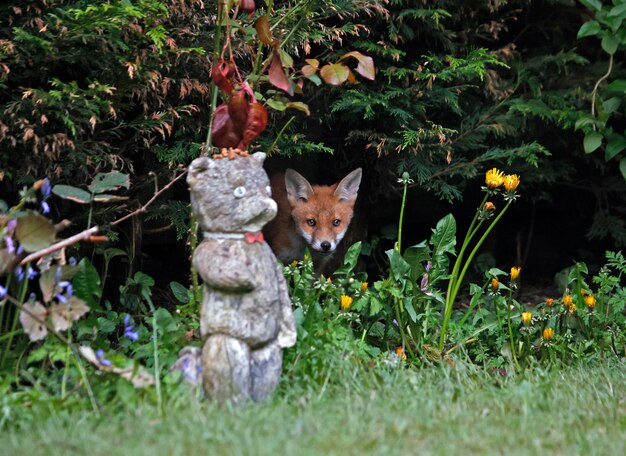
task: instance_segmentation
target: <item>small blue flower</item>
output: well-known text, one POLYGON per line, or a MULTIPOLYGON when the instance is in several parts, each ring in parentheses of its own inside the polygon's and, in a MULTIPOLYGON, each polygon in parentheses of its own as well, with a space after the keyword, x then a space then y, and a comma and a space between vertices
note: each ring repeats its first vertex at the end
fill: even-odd
POLYGON ((50 208, 47 202, 46 201, 42 201, 41 204, 42 213, 44 214, 48 214, 50 212, 50 208))
POLYGON ((19 245, 18 246, 16 250, 16 255, 21 255, 24 251, 24 250, 21 244, 19 245))
POLYGON ((131 323, 131 319, 129 314, 125 314, 127 315, 124 318, 124 336, 129 338, 130 340, 134 342, 138 340, 139 336, 139 331, 137 330, 133 331, 134 327, 136 326, 129 324, 131 323))
POLYGON ((101 364, 105 366, 111 366, 112 364, 112 362, 104 357, 104 352, 101 348, 96 351, 96 355, 101 364))
POLYGON ((71 267, 72 266, 76 266, 77 262, 76 258, 74 257, 70 257, 68 261, 71 267))
POLYGON ((35 278, 38 274, 39 273, 35 270, 29 265, 28 268, 27 276, 29 280, 31 280, 35 278))
POLYGON ((15 219, 10 219, 6 226, 7 231, 12 231, 16 228, 17 224, 17 220, 15 219))
POLYGON ((7 288, 0 285, 0 300, 4 299, 7 294, 8 291, 7 288))
POLYGON ((25 274, 23 268, 20 266, 19 266, 15 269, 14 273, 16 277, 19 282, 23 281, 25 274))

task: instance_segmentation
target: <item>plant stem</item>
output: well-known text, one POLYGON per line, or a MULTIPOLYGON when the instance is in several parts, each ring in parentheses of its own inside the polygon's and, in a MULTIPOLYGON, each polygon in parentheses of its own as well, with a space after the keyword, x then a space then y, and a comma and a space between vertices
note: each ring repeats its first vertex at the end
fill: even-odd
POLYGON ((398 240, 396 245, 396 249, 400 254, 401 252, 402 230, 403 223, 403 219, 405 207, 407 191, 408 182, 405 180, 404 185, 402 200, 399 220, 398 233, 398 240))
MULTIPOLYGON (((5 361, 9 351, 12 345, 13 339, 16 332, 17 324, 19 320, 20 312, 16 310, 13 320, 10 331, 10 336, 4 349, 2 357, 0 361, 0 366, 4 366, 5 361)), ((24 276, 19 293, 18 300, 20 305, 24 303, 26 293, 28 289, 28 278, 24 276)), ((28 265, 25 265, 26 269, 28 268, 28 265)))
POLYGON ((268 157, 269 156, 280 138, 287 127, 294 121, 296 117, 292 116, 285 124, 279 132, 271 145, 266 152, 267 152, 268 157))
POLYGON ((512 329, 511 320, 511 312, 510 305, 512 294, 512 290, 509 290, 509 298, 505 302, 507 310, 507 322, 510 341, 512 355, 515 365, 519 369, 520 367, 516 356, 515 347, 515 341, 512 329))

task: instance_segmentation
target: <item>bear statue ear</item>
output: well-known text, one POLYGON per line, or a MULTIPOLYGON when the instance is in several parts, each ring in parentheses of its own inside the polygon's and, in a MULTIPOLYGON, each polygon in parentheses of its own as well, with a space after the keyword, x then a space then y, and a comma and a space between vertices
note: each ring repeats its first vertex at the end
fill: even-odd
POLYGON ((266 157, 266 154, 262 152, 257 152, 253 154, 250 157, 256 160, 261 164, 263 163, 266 157))

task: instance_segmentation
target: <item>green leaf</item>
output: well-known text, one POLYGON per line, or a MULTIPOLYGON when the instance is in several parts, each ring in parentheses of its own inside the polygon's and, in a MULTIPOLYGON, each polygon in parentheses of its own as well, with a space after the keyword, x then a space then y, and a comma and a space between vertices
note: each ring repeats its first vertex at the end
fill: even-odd
POLYGON ((582 25, 578 32, 577 37, 578 39, 590 36, 596 35, 601 29, 600 24, 596 21, 589 21, 582 25))
POLYGON ((602 112, 603 114, 608 115, 609 115, 616 111, 619 107, 621 103, 621 99, 617 97, 613 97, 606 100, 602 100, 601 106, 602 112))
POLYGON ((436 226, 431 237, 430 242, 433 247, 433 255, 440 255, 444 253, 454 253, 456 244, 456 222, 454 217, 452 214, 448 214, 439 221, 436 226))
POLYGON ((123 187, 127 189, 130 187, 130 182, 129 175, 115 171, 107 173, 98 173, 88 187, 93 194, 115 191, 123 187))
POLYGON ((283 99, 275 97, 274 97, 267 99, 266 104, 269 106, 273 109, 277 111, 283 111, 287 109, 287 105, 283 100, 283 99))
POLYGON ((608 14, 609 17, 613 17, 622 16, 625 12, 626 14, 626 3, 622 3, 613 7, 608 14))
POLYGON ((326 65, 320 69, 320 73, 321 77, 327 84, 334 85, 340 85, 344 83, 348 78, 349 74, 349 68, 340 63, 326 65))
POLYGON ((349 248, 344 257, 344 262, 342 266, 334 274, 340 275, 349 274, 355 268, 359 258, 361 251, 361 242, 357 242, 349 248))
POLYGON ((626 180, 626 157, 625 157, 620 160, 619 168, 621 173, 624 179, 626 180))
POLYGON ((180 283, 172 281, 169 285, 172 292, 177 301, 178 301, 182 304, 188 304, 190 297, 190 291, 180 283))
POLYGON ((622 94, 626 94, 626 80, 622 79, 619 79, 612 81, 606 88, 607 91, 612 92, 617 92, 622 94))
POLYGON ((624 135, 616 134, 612 134, 607 138, 608 142, 605 151, 605 160, 608 161, 618 155, 622 150, 626 149, 626 138, 624 135))
POLYGON ((88 192, 79 188, 73 186, 60 184, 56 185, 52 188, 52 192, 61 198, 76 202, 80 204, 86 204, 90 203, 92 199, 92 195, 88 192))
POLYGON ((612 35, 605 35, 601 42, 601 45, 604 51, 611 55, 615 53, 620 43, 619 39, 616 36, 612 35))
POLYGON ((417 321, 417 314, 413 305, 413 298, 411 297, 405 297, 403 301, 404 305, 404 306, 412 321, 415 322, 417 321))
POLYGON ((602 4, 601 0, 580 0, 580 2, 588 8, 596 11, 600 11, 602 8, 602 4))
POLYGON ((603 135, 597 132, 592 132, 584 136, 584 150, 587 154, 591 153, 600 147, 602 143, 603 135))
POLYGON ((409 275, 411 270, 411 266, 403 259, 399 252, 395 249, 390 249, 385 252, 390 260, 390 267, 394 277, 398 280, 405 278, 409 275))
POLYGON ((18 218, 16 232, 16 238, 26 252, 35 252, 46 248, 54 242, 56 233, 54 225, 50 220, 36 212, 28 210, 23 216, 18 218))
POLYGON ((383 308, 383 304, 377 297, 373 296, 372 296, 370 300, 370 307, 369 316, 374 316, 379 314, 383 308))
POLYGON ((90 308, 97 308, 102 294, 100 278, 96 269, 87 258, 83 258, 78 265, 78 269, 72 281, 75 295, 85 301, 90 308))

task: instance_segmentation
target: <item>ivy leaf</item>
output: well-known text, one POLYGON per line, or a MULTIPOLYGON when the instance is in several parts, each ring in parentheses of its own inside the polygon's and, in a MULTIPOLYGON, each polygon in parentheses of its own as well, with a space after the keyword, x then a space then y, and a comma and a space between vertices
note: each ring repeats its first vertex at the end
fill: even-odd
POLYGON ((53 193, 62 198, 81 204, 86 204, 90 203, 92 199, 92 195, 88 192, 79 188, 73 186, 60 184, 55 186, 51 189, 53 193))
POLYGON ((26 215, 19 218, 16 230, 16 237, 26 252, 33 252, 41 250, 51 245, 54 241, 56 233, 55 227, 51 221, 45 217, 33 211, 27 211, 26 215))
POLYGON ((578 39, 586 37, 595 35, 600 32, 601 28, 599 23, 596 21, 589 21, 582 25, 578 32, 577 37, 578 39))
POLYGON ((90 308, 97 307, 101 295, 100 282, 100 278, 97 271, 87 258, 83 258, 78 265, 78 269, 72 281, 74 289, 75 295, 86 302, 90 308))
POLYGON ((618 46, 620 43, 619 39, 616 36, 612 35, 607 35, 601 40, 601 45, 604 51, 611 55, 613 55, 617 50, 618 46))
POLYGON ((337 63, 335 64, 328 64, 321 68, 320 73, 321 77, 327 84, 334 85, 340 85, 344 83, 348 78, 349 74, 349 68, 341 63, 337 63))
POLYGON ((271 84, 280 89, 286 92, 290 95, 293 95, 293 88, 290 81, 286 75, 283 68, 280 58, 278 54, 274 54, 270 65, 269 72, 269 80, 271 84))
POLYGON ((172 281, 169 285, 176 300, 182 304, 187 304, 190 300, 190 290, 178 282, 172 281))
POLYGON ((352 57, 358 60, 358 64, 355 70, 358 73, 362 76, 368 79, 373 80, 375 79, 375 71, 374 62, 372 58, 364 55, 357 51, 352 51, 342 56, 342 59, 352 57))
POLYGON ((585 153, 591 153, 600 147, 603 139, 603 135, 597 132, 592 132, 586 135, 585 135, 583 144, 585 153))
POLYGON ((28 302, 23 305, 20 314, 20 322, 31 341, 37 341, 43 339, 47 334, 48 330, 44 323, 48 315, 48 311, 40 302, 28 302))
POLYGON ((129 175, 115 171, 107 173, 98 173, 88 187, 93 194, 115 191, 123 187, 127 189, 130 187, 130 180, 129 175))
POLYGON ((606 91, 612 92, 616 92, 624 94, 626 94, 626 80, 622 79, 617 79, 613 81, 606 87, 606 91))
POLYGON ((265 44, 269 45, 273 45, 273 39, 271 33, 269 21, 266 15, 262 15, 255 21, 254 26, 255 30, 257 31, 257 35, 260 41, 265 44))

